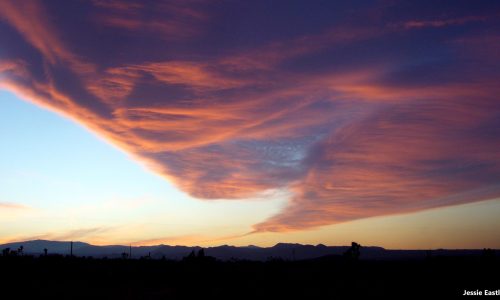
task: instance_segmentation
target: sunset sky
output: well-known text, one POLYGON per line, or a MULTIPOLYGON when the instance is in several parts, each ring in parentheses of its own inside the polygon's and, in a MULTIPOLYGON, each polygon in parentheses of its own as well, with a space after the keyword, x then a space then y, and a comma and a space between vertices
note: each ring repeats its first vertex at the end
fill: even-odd
POLYGON ((500 1, 225 1, 221 0, 153 1, 0 0, 0 243, 30 239, 77 240, 97 244, 272 245, 278 242, 342 245, 355 241, 367 245, 407 249, 500 247, 500 1))

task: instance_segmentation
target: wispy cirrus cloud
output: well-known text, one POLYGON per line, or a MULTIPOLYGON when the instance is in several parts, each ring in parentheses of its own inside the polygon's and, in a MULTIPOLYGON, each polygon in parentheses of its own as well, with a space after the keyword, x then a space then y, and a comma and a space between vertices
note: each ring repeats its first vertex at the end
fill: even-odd
POLYGON ((202 27, 207 17, 203 11, 203 7, 206 1, 201 1, 148 1, 144 2, 128 1, 93 1, 94 7, 93 20, 99 25, 122 30, 122 35, 126 30, 130 34, 135 34, 138 32, 155 35, 159 38, 168 40, 185 38, 197 35, 204 29, 202 27))
POLYGON ((22 204, 16 203, 4 202, 0 202, 0 209, 5 210, 24 210, 31 209, 31 207, 22 204))
POLYGON ((164 244, 169 245, 188 245, 199 246, 208 243, 212 243, 223 242, 245 236, 248 234, 240 235, 232 235, 224 236, 212 237, 201 235, 191 234, 193 235, 184 235, 170 236, 141 240, 132 243, 132 245, 137 246, 143 246, 164 244))
POLYGON ((408 29, 414 29, 430 27, 440 27, 458 25, 463 25, 470 22, 481 22, 486 21, 489 16, 468 16, 466 17, 450 19, 423 20, 418 20, 408 21, 404 23, 404 27, 408 29))
POLYGON ((0 55, 1 85, 39 104, 69 116, 120 147, 191 195, 203 199, 244 199, 273 189, 289 189, 293 194, 289 204, 279 214, 254 226, 255 232, 297 230, 375 216, 402 213, 499 197, 500 161, 499 155, 500 120, 498 57, 484 49, 499 46, 490 38, 478 39, 486 31, 499 30, 498 5, 481 1, 461 6, 443 3, 432 8, 420 3, 369 3, 353 14, 353 4, 307 4, 318 16, 317 22, 303 16, 302 4, 283 7, 260 4, 185 2, 95 2, 74 4, 2 1, 0 31, 11 40, 0 55), (89 12, 76 24, 61 15, 65 5, 80 5, 89 12), (74 38, 75 32, 81 32, 80 38, 74 38))
POLYGON ((13 238, 5 241, 5 243, 9 243, 23 241, 40 240, 66 241, 73 240, 90 240, 98 238, 101 234, 106 233, 114 229, 111 227, 93 227, 89 228, 81 228, 60 232, 50 232, 36 235, 19 237, 13 238))

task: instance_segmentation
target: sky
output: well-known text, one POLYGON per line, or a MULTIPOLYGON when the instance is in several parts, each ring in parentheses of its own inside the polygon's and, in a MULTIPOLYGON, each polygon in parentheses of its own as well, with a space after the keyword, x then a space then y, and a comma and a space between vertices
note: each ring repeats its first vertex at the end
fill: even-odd
POLYGON ((342 245, 355 241, 368 245, 405 249, 454 248, 500 248, 500 74, 500 4, 496 1, 242 1, 67 1, 5 0, 0 3, 0 242, 34 239, 77 240, 100 244, 269 245, 279 242, 342 245))

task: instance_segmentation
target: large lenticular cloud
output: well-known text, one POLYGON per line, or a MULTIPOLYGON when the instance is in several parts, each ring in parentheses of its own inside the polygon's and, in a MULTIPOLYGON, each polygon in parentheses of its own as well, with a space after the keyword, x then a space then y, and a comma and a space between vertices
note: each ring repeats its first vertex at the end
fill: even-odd
POLYGON ((182 190, 200 199, 245 199, 273 189, 288 189, 292 194, 289 205, 277 215, 254 226, 256 231, 279 231, 298 230, 374 216, 409 212, 500 197, 500 38, 500 5, 493 1, 451 2, 333 1, 324 3, 253 1, 240 3, 220 1, 5 1, 0 1, 0 85, 30 100, 74 119, 115 144, 172 181, 182 190))

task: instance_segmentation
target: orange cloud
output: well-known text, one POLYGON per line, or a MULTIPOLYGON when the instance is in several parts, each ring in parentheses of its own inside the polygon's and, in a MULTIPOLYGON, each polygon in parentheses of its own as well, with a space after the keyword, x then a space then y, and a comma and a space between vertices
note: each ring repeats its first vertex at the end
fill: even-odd
POLYGON ((8 0, 0 2, 0 18, 4 19, 20 33, 30 43, 42 53, 44 58, 51 64, 61 63, 65 63, 69 64, 70 68, 76 72, 81 73, 93 72, 94 65, 87 63, 67 49, 61 41, 54 28, 47 20, 47 15, 45 11, 38 1, 34 0, 28 0, 21 3, 8 0))
POLYGON ((291 187, 296 195, 284 211, 268 220, 255 226, 256 231, 286 231, 337 223, 374 216, 417 211, 422 209, 489 199, 498 195, 500 187, 497 182, 500 156, 496 150, 500 145, 497 139, 484 140, 481 136, 470 137, 467 144, 453 136, 464 136, 465 132, 473 131, 479 120, 493 120, 499 111, 491 111, 488 107, 488 99, 481 102, 457 101, 450 103, 430 103, 426 101, 391 106, 354 125, 346 127, 331 135, 310 152, 311 165, 305 178, 291 187))

